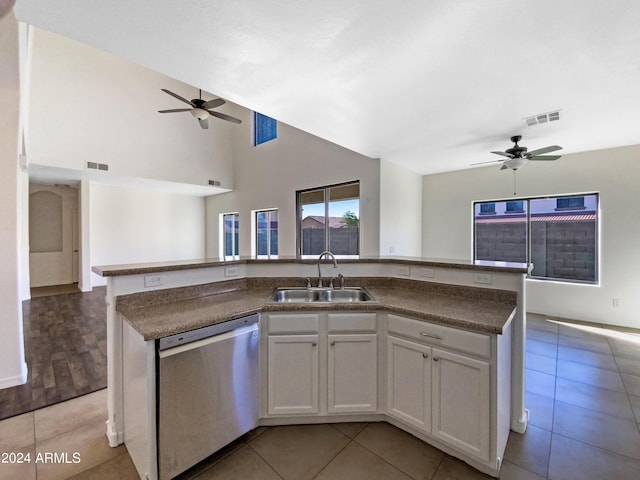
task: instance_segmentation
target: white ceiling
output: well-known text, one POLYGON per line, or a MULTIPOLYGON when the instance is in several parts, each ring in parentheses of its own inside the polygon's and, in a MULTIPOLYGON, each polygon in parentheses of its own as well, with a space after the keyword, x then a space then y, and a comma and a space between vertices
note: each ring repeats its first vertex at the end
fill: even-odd
POLYGON ((531 150, 554 144, 563 145, 565 154, 640 143, 640 3, 636 0, 456 0, 324 0, 320 2, 293 0, 193 0, 185 3, 150 0, 93 0, 88 7, 86 0, 18 0, 14 9, 17 19, 94 46, 120 56, 368 156, 383 158, 424 174, 468 168, 471 163, 499 159, 488 151, 508 149, 510 135, 523 134, 522 144, 531 150), (561 109, 561 121, 525 128, 522 118, 561 109))

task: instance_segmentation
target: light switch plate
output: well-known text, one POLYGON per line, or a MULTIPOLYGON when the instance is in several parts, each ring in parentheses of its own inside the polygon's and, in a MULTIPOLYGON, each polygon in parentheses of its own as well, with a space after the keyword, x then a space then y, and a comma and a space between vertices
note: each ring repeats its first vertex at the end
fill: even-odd
POLYGON ((226 267, 224 273, 225 277, 233 277, 238 276, 238 267, 234 266, 232 267, 226 267))
POLYGON ((146 275, 144 278, 144 286, 147 287, 151 287, 162 286, 163 284, 163 279, 161 275, 146 275))
POLYGON ((492 278, 491 274, 487 273, 476 273, 475 276, 474 282, 478 284, 491 284, 492 282, 492 278))
POLYGON ((410 275, 410 267, 408 266, 399 266, 397 270, 397 274, 399 275, 408 276, 410 275))
POLYGON ((419 270, 419 276, 422 277, 430 278, 434 278, 435 274, 435 272, 433 268, 423 268, 419 270))

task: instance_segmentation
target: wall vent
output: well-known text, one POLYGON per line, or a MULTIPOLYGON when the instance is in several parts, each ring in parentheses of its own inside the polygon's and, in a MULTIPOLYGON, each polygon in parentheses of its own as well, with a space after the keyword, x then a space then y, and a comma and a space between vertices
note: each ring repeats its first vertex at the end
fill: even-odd
POLYGON ((210 180, 208 181, 209 185, 214 186, 220 187, 221 186, 221 182, 216 180, 210 180))
POLYGON ((110 170, 108 164, 105 164, 93 162, 87 162, 87 168, 92 169, 106 171, 110 170))
POLYGON ((530 127, 535 125, 547 123, 560 120, 560 110, 556 111, 548 112, 524 118, 523 120, 526 125, 530 127))

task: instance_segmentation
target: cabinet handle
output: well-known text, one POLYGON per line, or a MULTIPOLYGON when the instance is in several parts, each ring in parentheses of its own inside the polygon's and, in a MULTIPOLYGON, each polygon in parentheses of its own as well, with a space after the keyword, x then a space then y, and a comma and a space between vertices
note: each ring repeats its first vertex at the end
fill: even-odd
POLYGON ((331 344, 329 345, 334 346, 336 342, 334 341, 333 341, 329 343, 331 344))
POLYGON ((440 340, 444 339, 440 336, 426 332, 420 332, 420 335, 424 337, 427 337, 439 340, 440 340))
POLYGON ((318 344, 316 342, 312 342, 312 346, 314 347, 318 344))
POLYGON ((428 358, 428 354, 424 353, 422 354, 423 358, 427 359, 428 358))
POLYGON ((437 362, 439 359, 439 357, 435 357, 434 355, 433 360, 433 361, 437 362))

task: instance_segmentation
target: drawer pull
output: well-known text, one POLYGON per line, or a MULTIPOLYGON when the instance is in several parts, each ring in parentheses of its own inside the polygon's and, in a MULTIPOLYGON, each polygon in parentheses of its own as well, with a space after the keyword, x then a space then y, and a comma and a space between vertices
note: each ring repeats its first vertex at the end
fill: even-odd
POLYGON ((437 362, 439 359, 439 357, 435 357, 434 355, 433 360, 433 361, 437 362))
POLYGON ((431 334, 427 332, 420 332, 420 335, 424 337, 432 338, 434 339, 441 340, 444 338, 438 335, 432 334, 431 334))
POLYGON ((428 358, 428 354, 424 353, 422 354, 423 358, 427 359, 428 358))
POLYGON ((312 342, 312 346, 314 347, 318 344, 316 342, 312 342))
POLYGON ((331 344, 329 345, 334 346, 336 342, 334 341, 333 341, 329 343, 331 344))

